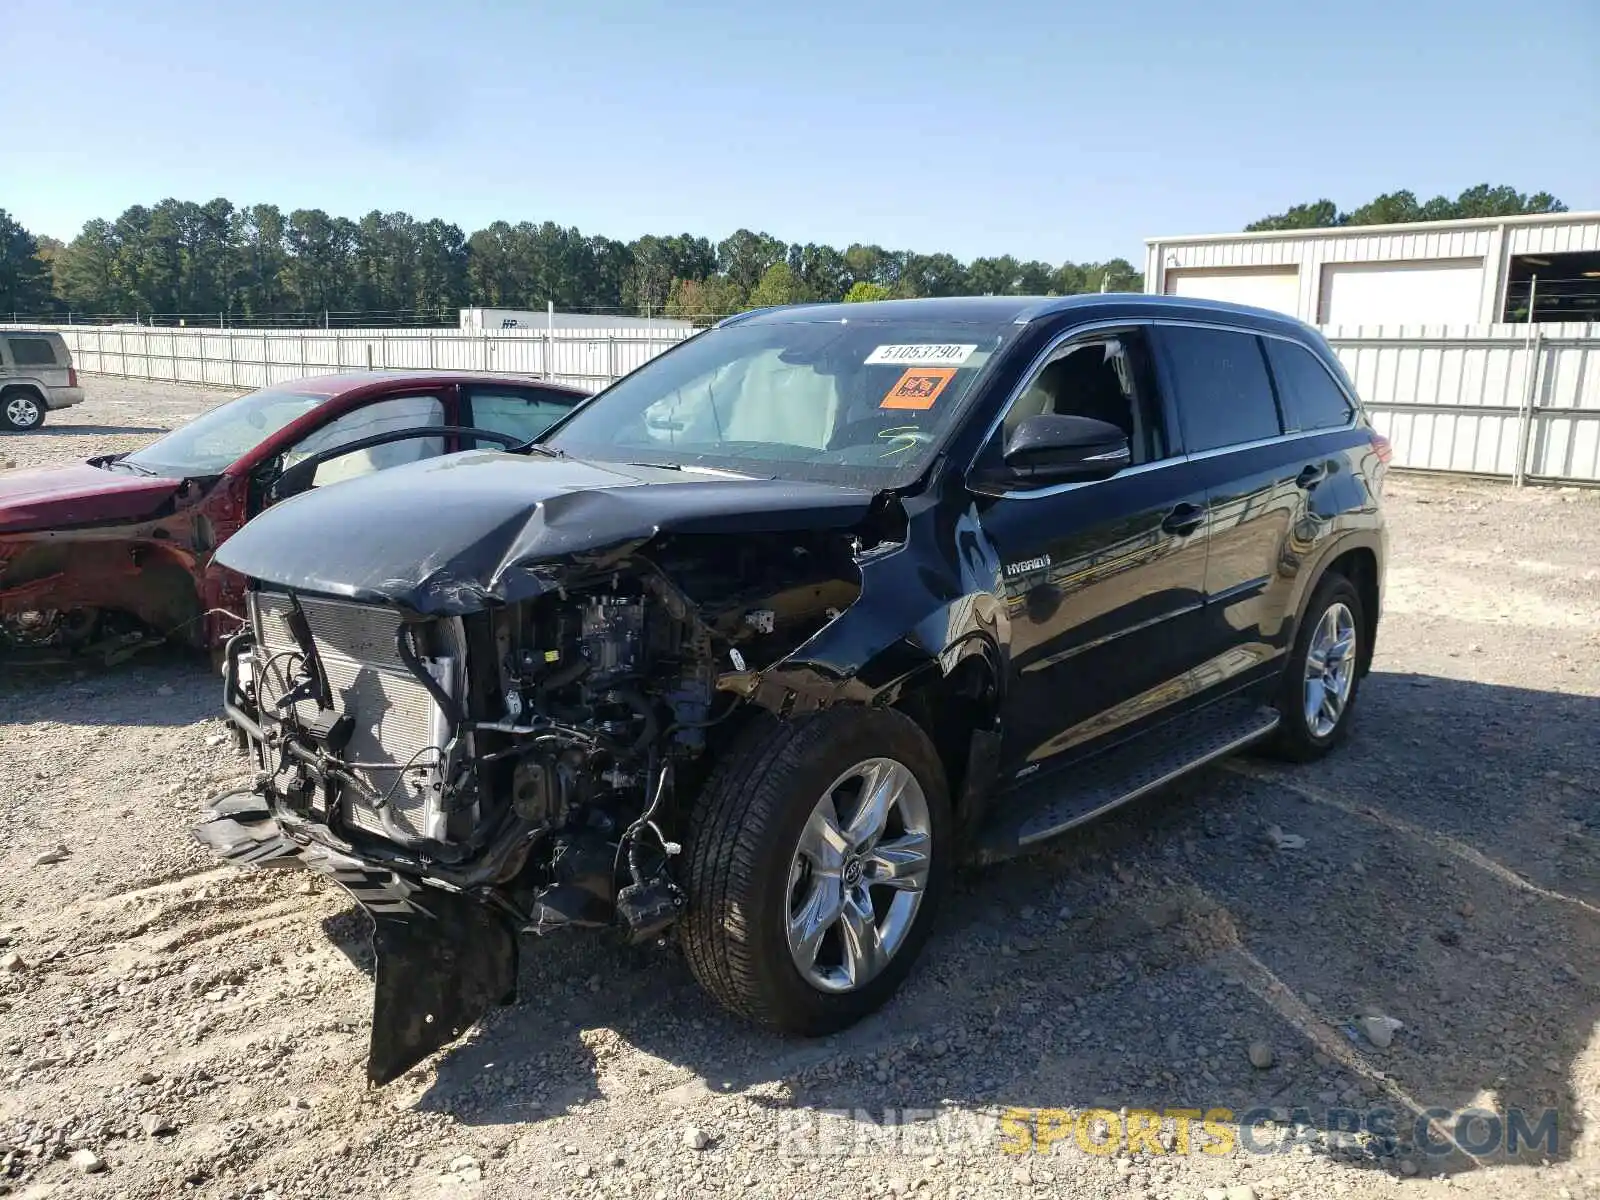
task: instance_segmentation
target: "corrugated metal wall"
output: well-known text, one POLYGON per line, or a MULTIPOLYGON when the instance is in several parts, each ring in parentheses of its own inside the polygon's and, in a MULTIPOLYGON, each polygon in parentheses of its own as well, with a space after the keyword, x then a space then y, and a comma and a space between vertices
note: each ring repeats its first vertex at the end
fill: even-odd
POLYGON ((1475 222, 1424 223, 1414 228, 1391 226, 1287 234, 1272 233, 1154 239, 1147 244, 1145 291, 1164 294, 1167 270, 1244 269, 1261 266, 1299 266, 1300 298, 1295 315, 1308 322, 1318 322, 1324 264, 1474 259, 1482 262, 1483 274, 1477 299, 1477 323, 1488 324, 1501 317, 1507 264, 1513 255, 1600 250, 1600 216, 1589 212, 1475 222))
POLYGON ((1517 477, 1520 456, 1522 475, 1531 480, 1600 483, 1600 333, 1586 324, 1497 325, 1476 327, 1342 327, 1323 330, 1350 373, 1377 426, 1395 445, 1395 466, 1517 477))
POLYGON ((689 333, 669 330, 496 330, 468 333, 457 329, 209 330, 163 327, 54 326, 70 346, 77 368, 86 372, 245 389, 253 389, 311 375, 354 369, 385 368, 482 370, 531 375, 596 390, 685 339, 689 333))
MULTIPOLYGON (((1528 479, 1600 483, 1600 331, 1586 325, 1484 326, 1344 327, 1324 330, 1354 380, 1378 427, 1394 442, 1396 466, 1516 477, 1519 458, 1528 479)), ((57 326, 72 348, 76 366, 86 372, 248 389, 342 369, 389 368, 487 370, 539 376, 596 389, 683 340, 671 331, 630 332, 506 330, 464 335, 460 330, 207 330, 162 328, 57 326)))
POLYGON ((1297 317, 1314 323, 1318 318, 1323 265, 1414 260, 1483 260, 1485 269, 1478 305, 1479 320, 1486 322, 1498 315, 1499 261, 1502 254, 1500 231, 1492 228, 1415 233, 1353 234, 1342 236, 1153 243, 1149 248, 1146 275, 1147 291, 1160 291, 1165 271, 1298 264, 1300 293, 1297 317))

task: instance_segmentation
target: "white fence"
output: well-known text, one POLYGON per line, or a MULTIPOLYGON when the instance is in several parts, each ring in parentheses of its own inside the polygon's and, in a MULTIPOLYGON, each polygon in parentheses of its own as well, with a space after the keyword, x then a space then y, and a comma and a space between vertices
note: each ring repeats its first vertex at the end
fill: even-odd
MULTIPOLYGON (((1591 324, 1451 327, 1343 327, 1324 330, 1351 374, 1377 425, 1394 443, 1395 466, 1545 481, 1600 483, 1600 335, 1591 324)), ((59 326, 82 372, 248 389, 330 371, 367 368, 470 369, 533 375, 597 389, 689 336, 672 330, 497 330, 467 333, 457 329, 279 330, 59 326)))
POLYGON ((1342 327, 1323 330, 1352 377, 1376 425, 1394 444, 1396 466, 1554 482, 1600 483, 1600 333, 1585 323, 1454 327, 1342 327))
POLYGON ((79 371, 249 390, 306 376, 345 370, 400 368, 425 370, 462 369, 530 375, 597 390, 690 335, 676 330, 500 330, 468 332, 457 329, 351 329, 319 330, 201 329, 131 326, 53 326, 67 341, 79 371))

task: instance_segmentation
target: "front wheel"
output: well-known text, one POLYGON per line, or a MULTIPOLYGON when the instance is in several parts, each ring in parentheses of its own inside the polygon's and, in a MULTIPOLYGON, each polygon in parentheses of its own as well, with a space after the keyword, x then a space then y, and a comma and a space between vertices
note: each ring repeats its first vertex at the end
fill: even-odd
POLYGON ((1268 746, 1269 752, 1294 761, 1311 761, 1327 753, 1347 737, 1361 680, 1366 625, 1361 597, 1351 582, 1342 575, 1333 573, 1320 580, 1307 607, 1284 673, 1277 702, 1281 720, 1276 736, 1268 746))
POLYGON ((15 432, 26 432, 39 428, 44 423, 46 410, 42 402, 32 393, 25 391, 13 391, 0 398, 0 427, 15 432))
POLYGON ((688 911, 680 929, 689 963, 702 985, 724 1006, 747 1018, 785 1032, 817 1036, 848 1026, 882 1005, 901 984, 926 939, 951 866, 949 799, 943 768, 928 738, 914 722, 896 711, 839 707, 793 721, 760 720, 720 763, 695 806, 689 837, 688 911))

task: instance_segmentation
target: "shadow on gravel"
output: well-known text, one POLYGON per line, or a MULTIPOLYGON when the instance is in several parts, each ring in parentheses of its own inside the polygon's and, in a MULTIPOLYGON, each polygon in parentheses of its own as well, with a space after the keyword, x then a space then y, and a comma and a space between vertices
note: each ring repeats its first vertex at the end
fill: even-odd
MULTIPOLYGON (((1363 713, 1348 746, 1320 764, 1296 767, 1249 758, 1195 775, 1034 858, 962 875, 918 972, 889 1008, 851 1031, 812 1043, 768 1036, 727 1016, 707 1002, 675 952, 625 949, 600 937, 525 939, 520 1003, 490 1015, 474 1040, 445 1052, 421 1105, 478 1125, 540 1120, 602 1095, 617 1101, 639 1086, 670 1108, 676 1095, 759 1088, 755 1101, 783 1108, 790 1153, 837 1153, 838 1120, 865 1155, 892 1143, 924 1156, 958 1140, 964 1152, 1119 1153, 1144 1149, 1136 1170, 1155 1173, 1184 1146, 1172 1137, 1180 1110, 1227 1110, 1235 1143, 1264 1177, 1291 1154, 1328 1155, 1407 1175, 1467 1172, 1486 1162, 1565 1160, 1582 1129, 1570 1076, 1600 1013, 1600 699, 1379 672, 1365 681, 1363 713), (1377 1014, 1402 1022, 1385 1049, 1361 1033, 1360 1017, 1377 1014), (1139 1109, 1165 1116, 1166 1142, 1139 1133, 1139 1109), (895 1129, 907 1109, 940 1112, 932 1125, 895 1129), (1306 839, 1298 849, 1274 844, 1269 828, 1306 839), (1271 1066, 1252 1065, 1252 1042, 1271 1050, 1271 1066), (1086 1124, 1062 1110, 1104 1109, 1086 1124)), ((1219 1153, 1197 1118, 1186 1133, 1191 1154, 1219 1153)))
POLYGON ((221 679, 209 668, 206 657, 178 646, 154 646, 109 669, 97 664, 66 666, 0 665, 0 725, 52 724, 185 726, 221 715, 221 679))

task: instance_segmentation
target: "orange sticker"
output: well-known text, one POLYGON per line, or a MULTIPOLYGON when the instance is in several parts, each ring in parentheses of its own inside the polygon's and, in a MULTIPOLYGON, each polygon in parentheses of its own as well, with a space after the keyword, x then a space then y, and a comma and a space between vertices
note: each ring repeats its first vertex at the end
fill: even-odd
POLYGON ((936 399, 950 382, 956 372, 956 368, 930 368, 914 367, 906 370, 880 403, 880 409, 926 410, 932 407, 936 399))

